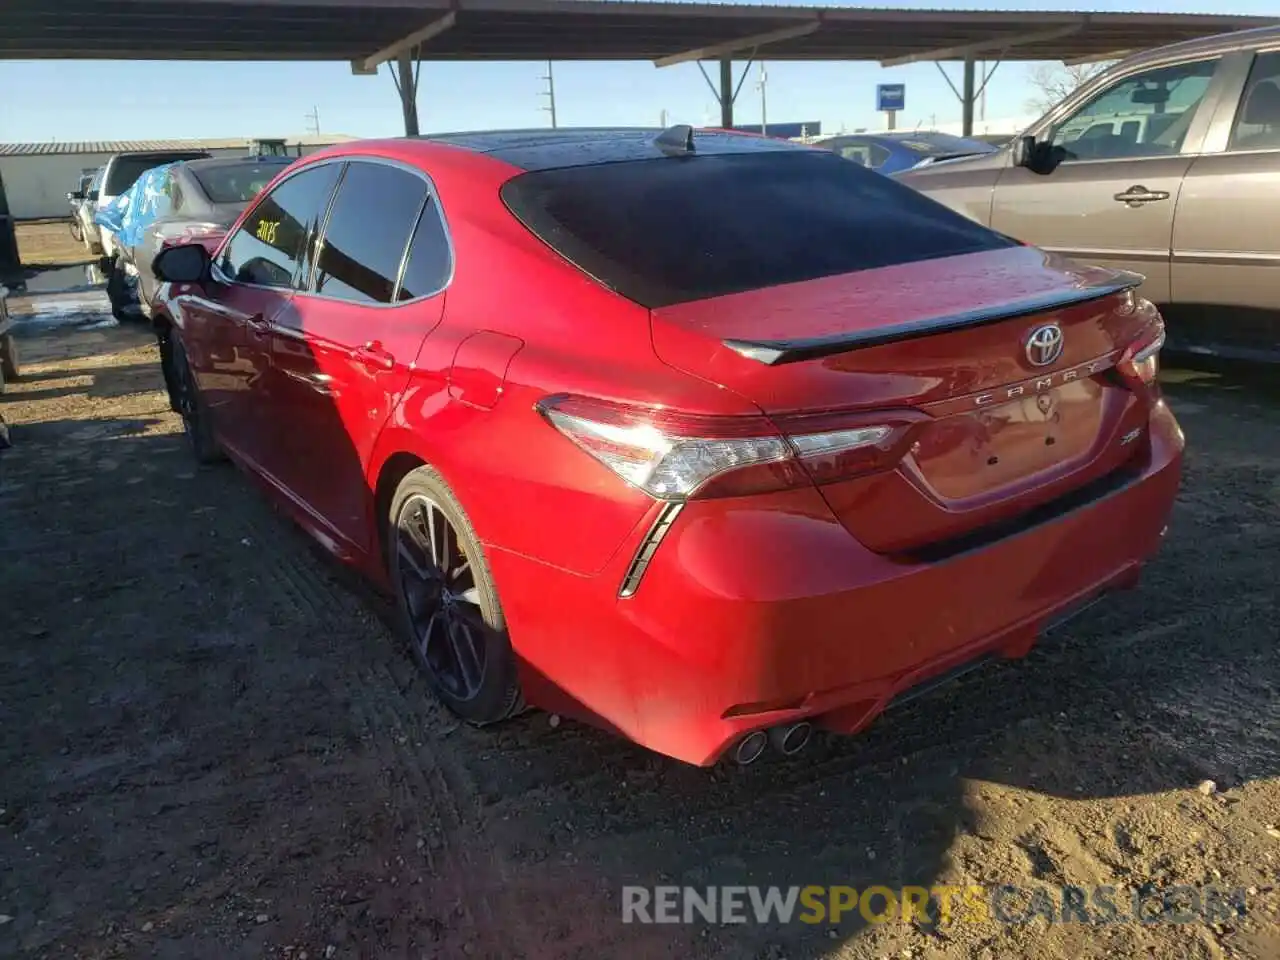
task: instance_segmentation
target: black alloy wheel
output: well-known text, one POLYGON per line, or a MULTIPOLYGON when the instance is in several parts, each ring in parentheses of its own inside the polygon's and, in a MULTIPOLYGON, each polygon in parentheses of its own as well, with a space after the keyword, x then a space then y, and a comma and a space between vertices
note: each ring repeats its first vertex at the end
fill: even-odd
POLYGON ((489 628, 481 608, 480 592, 472 567, 456 531, 437 502, 417 492, 403 501, 395 524, 398 582, 419 660, 450 699, 461 705, 475 700, 485 686, 489 628))

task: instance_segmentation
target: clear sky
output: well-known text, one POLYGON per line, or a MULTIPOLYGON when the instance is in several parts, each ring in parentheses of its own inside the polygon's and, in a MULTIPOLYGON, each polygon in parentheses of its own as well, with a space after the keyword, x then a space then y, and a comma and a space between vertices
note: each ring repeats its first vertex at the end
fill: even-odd
MULTIPOLYGON (((313 106, 318 110, 320 130, 360 136, 399 135, 403 130, 398 101, 386 66, 378 77, 354 77, 342 63, 222 63, 139 61, 0 61, 0 142, 20 141, 279 136, 307 131, 313 106)), ((900 129, 959 121, 960 105, 933 63, 882 70, 876 63, 769 63, 767 67, 768 117, 773 122, 820 120, 825 131, 882 126, 873 101, 876 83, 905 82, 907 107, 897 120, 900 129)), ((665 109, 669 122, 718 123, 716 103, 694 63, 659 69, 651 63, 560 62, 553 65, 559 125, 656 125, 665 109)), ((425 63, 421 67, 418 103, 423 132, 547 125, 545 63, 425 63)), ((1277 0, 1134 0, 1079 2, 1008 0, 884 0, 879 4, 842 4, 964 9, 1138 11, 1280 14, 1277 0)), ((1029 64, 1002 64, 987 89, 986 117, 991 120, 1026 115, 1034 89, 1028 82, 1029 64)), ((759 122, 761 107, 756 66, 738 96, 737 123, 759 122)), ((958 63, 946 66, 958 85, 958 63)), ((92 42, 92 22, 87 22, 84 36, 92 42)))

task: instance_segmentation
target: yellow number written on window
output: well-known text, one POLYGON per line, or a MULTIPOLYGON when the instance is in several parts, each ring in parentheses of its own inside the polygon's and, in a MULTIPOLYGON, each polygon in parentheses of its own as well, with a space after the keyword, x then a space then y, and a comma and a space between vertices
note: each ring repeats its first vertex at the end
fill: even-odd
POLYGON ((256 237, 260 240, 271 245, 275 243, 279 225, 279 221, 269 221, 263 220, 258 223, 256 230, 256 237))

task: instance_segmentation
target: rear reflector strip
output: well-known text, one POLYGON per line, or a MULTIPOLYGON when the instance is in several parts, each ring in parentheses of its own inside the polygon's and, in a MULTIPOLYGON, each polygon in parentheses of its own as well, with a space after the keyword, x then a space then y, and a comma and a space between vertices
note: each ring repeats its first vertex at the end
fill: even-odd
POLYGON ((619 593, 619 598, 627 598, 634 595, 654 554, 676 518, 683 507, 683 503, 669 503, 661 511, 642 541, 628 569, 619 593))

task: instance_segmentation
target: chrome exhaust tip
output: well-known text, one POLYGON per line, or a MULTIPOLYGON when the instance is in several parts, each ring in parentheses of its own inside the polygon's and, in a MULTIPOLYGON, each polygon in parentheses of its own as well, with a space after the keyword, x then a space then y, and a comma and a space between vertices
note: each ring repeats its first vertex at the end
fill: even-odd
POLYGON ((808 744, 812 730, 811 724, 807 721, 800 721, 791 725, 771 728, 769 732, 769 739, 774 748, 786 756, 792 756, 800 752, 808 744))
POLYGON ((733 759, 739 766, 745 766, 755 762, 762 756, 769 743, 769 736, 764 730, 757 730, 747 734, 739 740, 733 751, 733 759))

